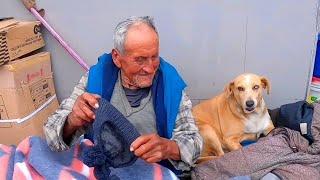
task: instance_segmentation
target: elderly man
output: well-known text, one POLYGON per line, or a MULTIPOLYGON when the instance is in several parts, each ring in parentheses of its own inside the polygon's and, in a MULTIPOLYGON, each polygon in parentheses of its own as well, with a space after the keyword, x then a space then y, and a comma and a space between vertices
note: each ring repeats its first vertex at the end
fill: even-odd
POLYGON ((90 68, 89 72, 84 75, 69 98, 65 99, 55 113, 49 117, 44 125, 44 129, 49 146, 54 150, 59 151, 68 149, 77 138, 87 132, 95 118, 92 108, 98 108, 99 106, 97 99, 102 97, 108 100, 131 122, 141 135, 131 144, 130 149, 137 156, 147 162, 158 162, 164 160, 164 165, 172 169, 172 165, 179 170, 188 170, 193 166, 201 151, 202 145, 202 139, 195 124, 191 109, 192 105, 190 100, 184 90, 186 85, 175 69, 168 63, 159 57, 159 38, 158 33, 153 21, 150 17, 131 17, 119 23, 115 29, 113 38, 114 42, 114 47, 111 53, 100 56, 98 63, 90 68))

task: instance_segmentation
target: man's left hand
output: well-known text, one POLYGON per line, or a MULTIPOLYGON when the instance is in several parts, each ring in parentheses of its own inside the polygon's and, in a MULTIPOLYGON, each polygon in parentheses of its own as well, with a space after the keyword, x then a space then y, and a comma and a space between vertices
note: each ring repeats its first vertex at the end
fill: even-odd
POLYGON ((131 144, 130 149, 138 157, 149 163, 153 163, 158 162, 164 159, 169 159, 180 160, 180 153, 179 148, 175 141, 160 137, 159 135, 155 134, 146 134, 139 137, 131 144))

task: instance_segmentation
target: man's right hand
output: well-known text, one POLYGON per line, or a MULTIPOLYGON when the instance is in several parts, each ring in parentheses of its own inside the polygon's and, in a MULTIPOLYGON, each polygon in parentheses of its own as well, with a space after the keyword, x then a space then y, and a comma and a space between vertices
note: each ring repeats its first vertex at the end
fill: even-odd
POLYGON ((97 109, 99 107, 97 99, 101 97, 97 94, 93 94, 85 92, 83 94, 78 97, 72 109, 72 112, 69 114, 67 119, 65 123, 63 133, 64 139, 68 139, 69 136, 74 133, 74 131, 85 124, 90 123, 95 119, 95 115, 91 109, 93 108, 97 109))

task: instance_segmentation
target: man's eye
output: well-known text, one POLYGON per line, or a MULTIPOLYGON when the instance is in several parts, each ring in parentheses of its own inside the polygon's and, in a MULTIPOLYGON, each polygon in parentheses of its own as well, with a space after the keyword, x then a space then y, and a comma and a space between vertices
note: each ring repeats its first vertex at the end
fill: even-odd
POLYGON ((259 86, 257 85, 256 84, 253 88, 253 90, 255 90, 259 89, 259 86))
POLYGON ((154 55, 153 57, 152 55, 152 59, 153 61, 158 59, 158 55, 154 55))
POLYGON ((238 87, 239 92, 240 91, 244 91, 244 88, 242 87, 238 87))
POLYGON ((138 63, 143 63, 144 62, 144 58, 140 57, 138 58, 137 58, 134 60, 138 63))

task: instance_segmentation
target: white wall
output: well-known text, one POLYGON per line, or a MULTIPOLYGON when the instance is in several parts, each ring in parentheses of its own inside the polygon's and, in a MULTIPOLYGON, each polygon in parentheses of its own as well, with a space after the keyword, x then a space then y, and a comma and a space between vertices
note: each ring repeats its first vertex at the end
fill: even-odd
MULTIPOLYGON (((272 85, 272 92, 266 99, 269 108, 273 108, 282 104, 304 99, 306 95, 310 71, 313 63, 317 29, 316 31, 318 0, 303 1, 299 0, 270 0, 266 1, 260 0, 205 0, 199 1, 193 0, 187 1, 179 0, 171 1, 167 0, 159 1, 152 0, 122 1, 98 1, 56 0, 54 1, 37 1, 38 6, 46 10, 45 19, 86 62, 91 65, 96 63, 98 56, 105 52, 109 52, 112 47, 112 32, 118 22, 131 15, 149 15, 154 17, 160 34, 160 54, 177 68, 188 84, 188 92, 194 103, 200 102, 198 100, 208 98, 222 90, 224 85, 237 75, 244 72, 251 72, 260 74, 268 77, 272 85)), ((52 62, 57 93, 60 100, 70 95, 74 86, 85 72, 45 29, 43 27, 46 44, 46 49, 52 53, 52 62)), ((27 11, 19 0, 1 0, 0 16, 12 16, 25 19, 36 19, 27 11)))

